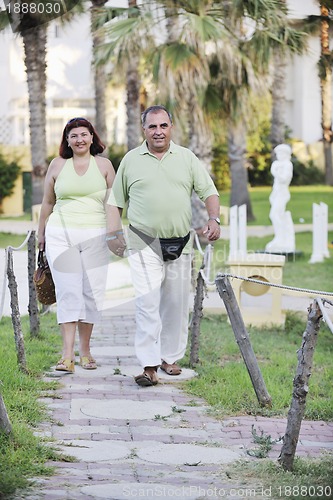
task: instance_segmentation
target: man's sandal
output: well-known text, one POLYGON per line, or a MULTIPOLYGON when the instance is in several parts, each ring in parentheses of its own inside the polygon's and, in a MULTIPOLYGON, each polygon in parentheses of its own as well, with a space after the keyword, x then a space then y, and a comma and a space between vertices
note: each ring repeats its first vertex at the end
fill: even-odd
POLYGON ((169 375, 180 375, 182 371, 182 370, 176 363, 170 364, 169 364, 164 361, 162 361, 162 363, 160 367, 161 369, 162 370, 169 375))
POLYGON ((83 369, 90 370, 92 370, 97 369, 96 360, 90 355, 88 356, 84 356, 80 357, 80 365, 81 365, 83 369))
POLYGON ((135 381, 138 385, 142 387, 146 387, 150 386, 157 385, 159 381, 155 368, 149 369, 146 368, 144 372, 141 374, 135 377, 135 381))
POLYGON ((57 363, 55 370, 60 371, 64 371, 70 373, 74 373, 75 369, 75 365, 74 360, 72 360, 68 358, 61 358, 57 363))

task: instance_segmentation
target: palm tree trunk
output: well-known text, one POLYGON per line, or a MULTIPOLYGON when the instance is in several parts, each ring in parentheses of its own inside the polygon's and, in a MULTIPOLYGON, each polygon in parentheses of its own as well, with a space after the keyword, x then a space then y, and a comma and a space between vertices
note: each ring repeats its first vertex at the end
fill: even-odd
POLYGON ((230 165, 231 179, 231 188, 230 207, 235 205, 240 206, 246 203, 247 211, 247 220, 249 221, 256 220, 253 214, 251 202, 248 190, 248 173, 245 164, 246 138, 246 131, 244 123, 239 122, 236 124, 230 123, 228 142, 228 153, 230 165))
POLYGON ((46 158, 47 156, 46 133, 46 58, 47 26, 45 23, 30 29, 22 31, 22 36, 24 47, 29 99, 29 111, 30 139, 32 170, 32 204, 40 204, 43 196, 44 180, 47 168, 46 158))
POLYGON ((139 57, 133 55, 128 63, 126 75, 127 101, 126 100, 127 123, 127 141, 128 151, 138 146, 141 140, 141 123, 140 116, 141 118, 140 101, 140 78, 138 69, 139 61, 139 57))
POLYGON ((286 57, 284 53, 280 51, 275 51, 273 63, 274 68, 272 88, 271 92, 272 94, 272 109, 271 132, 272 151, 278 144, 284 143, 285 139, 285 126, 286 96, 287 66, 286 57))
POLYGON ((189 103, 189 140, 190 138, 189 147, 198 157, 205 167, 207 171, 211 174, 212 170, 211 161, 212 163, 212 146, 213 140, 212 133, 203 116, 202 109, 198 106, 197 101, 193 95, 193 99, 189 103))
MULTIPOLYGON (((98 133, 104 143, 107 143, 106 109, 106 91, 107 79, 104 65, 96 64, 97 57, 96 56, 99 47, 104 41, 104 36, 92 28, 91 28, 93 47, 93 62, 94 78, 95 100, 95 126, 98 133)), ((96 16, 100 14, 103 7, 107 0, 92 0, 91 15, 91 25, 93 27, 96 16)))
MULTIPOLYGON (((141 84, 139 72, 139 56, 134 53, 129 61, 126 73, 126 81, 127 99, 126 103, 127 121, 127 143, 128 151, 138 146, 141 140, 141 120, 140 97, 140 88, 141 84)), ((136 0, 129 0, 129 8, 138 6, 136 0)))
POLYGON ((325 181, 327 185, 333 185, 333 171, 332 148, 332 75, 331 58, 329 42, 329 9, 325 6, 321 5, 321 16, 325 17, 321 20, 321 59, 324 70, 320 81, 321 87, 322 122, 323 140, 323 144, 325 164, 325 181))
MULTIPOLYGON (((189 148, 200 160, 210 174, 212 170, 211 164, 212 158, 212 134, 210 129, 205 122, 201 108, 198 105, 197 99, 195 96, 191 96, 188 103, 189 115, 189 148)), ((193 191, 191 200, 192 214, 192 226, 200 236, 201 234, 201 230, 207 221, 207 213, 205 205, 193 191)))

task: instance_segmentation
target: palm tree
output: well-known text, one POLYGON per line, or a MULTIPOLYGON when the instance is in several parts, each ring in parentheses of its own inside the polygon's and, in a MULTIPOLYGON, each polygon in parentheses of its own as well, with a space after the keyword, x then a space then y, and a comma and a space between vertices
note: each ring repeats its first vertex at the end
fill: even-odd
POLYGON ((325 181, 327 185, 333 185, 333 172, 332 149, 332 61, 333 63, 332 53, 330 49, 330 38, 329 33, 332 9, 327 6, 327 3, 321 2, 320 6, 321 20, 320 38, 321 52, 320 60, 318 64, 320 81, 322 113, 322 122, 323 144, 325 164, 325 181))
POLYGON ((111 63, 117 75, 118 82, 123 81, 126 87, 127 95, 126 107, 127 117, 127 146, 129 150, 137 146, 141 139, 141 116, 140 99, 141 77, 140 62, 147 47, 153 45, 153 39, 150 27, 150 19, 140 15, 140 7, 138 7, 135 0, 129 0, 129 8, 121 8, 115 9, 107 8, 96 17, 93 29, 102 32, 106 41, 99 48, 96 60, 96 65, 104 65, 107 63, 111 63))
POLYGON ((96 61, 99 48, 104 43, 104 38, 102 33, 94 29, 96 18, 100 13, 108 0, 91 0, 91 30, 93 46, 93 63, 94 79, 95 101, 95 123, 96 129, 103 140, 105 142, 107 138, 106 113, 106 94, 107 78, 105 68, 105 66, 96 64, 96 61))
POLYGON ((32 203, 35 204, 41 203, 43 192, 44 177, 47 169, 46 156, 47 158, 46 145, 46 118, 45 114, 46 104, 45 93, 46 95, 46 53, 47 31, 47 24, 37 16, 32 16, 15 11, 15 5, 19 5, 11 1, 8 6, 8 16, 6 11, 0 11, 0 28, 3 29, 10 23, 14 32, 22 37, 24 52, 24 61, 26 69, 28 90, 29 106, 29 114, 30 144, 32 168, 32 203))
POLYGON ((26 69, 29 100, 29 124, 31 153, 32 169, 32 204, 40 204, 43 196, 44 180, 47 168, 46 117, 46 55, 47 25, 43 24, 27 30, 22 29, 21 34, 23 40, 25 57, 24 60, 26 69))
MULTIPOLYGON (((126 80, 127 99, 126 103, 128 139, 127 144, 128 151, 138 146, 141 141, 141 123, 140 94, 141 80, 139 71, 140 57, 139 53, 133 53, 131 58, 127 61, 126 80)), ((131 10, 129 14, 130 17, 138 17, 137 0, 129 0, 129 7, 131 10)))
MULTIPOLYGON (((208 117, 204 111, 203 101, 204 91, 209 73, 205 48, 206 41, 218 38, 219 25, 210 34, 205 33, 203 37, 201 32, 202 24, 202 19, 206 14, 206 10, 201 10, 192 2, 186 2, 184 14, 180 15, 175 2, 171 5, 168 1, 164 6, 166 21, 167 38, 165 44, 160 44, 153 60, 156 68, 155 79, 157 88, 160 82, 168 81, 168 85, 162 85, 159 93, 162 99, 171 109, 176 108, 178 115, 176 119, 177 132, 181 127, 186 130, 185 142, 200 160, 211 175, 212 169, 212 154, 213 136, 208 117), (189 30, 189 20, 192 16, 193 22, 189 30), (182 123, 179 115, 185 117, 182 123)), ((193 191, 191 200, 192 210, 192 226, 199 234, 207 219, 207 212, 204 204, 193 191)))
MULTIPOLYGON (((229 66, 229 72, 225 75, 226 62, 222 51, 218 52, 214 63, 220 69, 214 71, 216 75, 212 82, 217 87, 222 109, 227 108, 229 132, 228 144, 231 178, 231 194, 230 205, 237 204, 247 204, 248 221, 254 219, 247 186, 248 177, 245 163, 246 143, 246 125, 250 110, 249 98, 253 92, 259 95, 265 95, 269 88, 269 75, 273 56, 281 71, 285 63, 284 56, 287 51, 300 52, 304 47, 304 34, 288 26, 287 11, 284 0, 273 2, 269 0, 260 1, 253 2, 241 1, 225 7, 225 12, 234 35, 236 48, 229 66), (245 20, 250 28, 246 28, 245 20)), ((273 114, 274 124, 279 121, 278 134, 281 134, 281 117, 273 106, 273 114)), ((275 97, 279 96, 281 86, 276 88, 275 97)), ((277 83, 284 85, 282 70, 282 77, 277 83)))
MULTIPOLYGON (((41 13, 35 12, 29 3, 23 4, 10 0, 6 5, 7 11, 0 11, 0 30, 6 28, 10 23, 14 32, 22 37, 24 49, 24 59, 27 77, 29 104, 29 118, 30 144, 32 168, 32 203, 37 204, 41 203, 43 192, 45 174, 47 170, 46 113, 46 58, 47 36, 47 23, 56 17, 66 14, 68 8, 74 15, 74 9, 77 0, 68 0, 59 4, 60 12, 55 9, 48 14, 48 9, 38 9, 41 13), (29 6, 25 9, 17 10, 21 5, 29 6)), ((47 3, 47 0, 40 0, 40 4, 47 3)))
MULTIPOLYGON (((175 63, 167 62, 181 73, 181 78, 176 79, 176 89, 181 88, 177 80, 188 82, 183 75, 188 68, 184 61, 198 61, 196 69, 202 80, 193 93, 190 85, 185 85, 189 96, 191 147, 197 149, 196 153, 204 162, 207 150, 212 142, 204 131, 209 129, 205 124, 205 116, 202 111, 205 106, 213 110, 218 119, 227 123, 228 148, 230 168, 232 182, 230 204, 240 205, 245 203, 247 207, 248 220, 254 219, 248 189, 248 180, 245 157, 246 149, 246 123, 249 112, 249 95, 255 91, 262 93, 268 91, 268 81, 267 76, 273 48, 276 54, 284 49, 284 45, 300 35, 288 32, 288 36, 278 38, 277 33, 286 33, 286 11, 284 2, 263 1, 224 3, 224 5, 207 0, 187 2, 180 0, 170 3, 179 10, 170 14, 180 16, 182 26, 186 26, 186 20, 191 28, 191 38, 178 40, 178 46, 182 41, 188 50, 187 59, 184 50, 174 48, 173 61, 178 60, 180 69, 175 67, 175 63), (249 36, 249 30, 244 28, 245 20, 252 20, 251 26, 252 32, 249 36), (210 57, 212 73, 205 71, 210 57), (206 85, 206 103, 202 96, 203 90, 206 85), (207 47, 212 55, 207 58, 207 47), (215 36, 216 27, 220 35, 215 36), (208 102, 213 95, 213 103, 208 102)), ((171 46, 168 40, 165 50, 170 58, 171 46)), ((162 4, 171 5, 167 0, 161 0, 162 4)), ((193 66, 190 67, 193 75, 193 66)))
MULTIPOLYGON (((207 157, 204 148, 209 140, 198 141, 204 136, 203 131, 209 130, 203 110, 203 97, 211 81, 208 62, 207 49, 219 61, 219 73, 214 83, 215 87, 219 94, 219 101, 228 113, 223 115, 224 120, 228 117, 230 167, 233 183, 231 197, 231 204, 247 204, 249 220, 253 217, 247 185, 247 172, 245 167, 246 133, 246 97, 253 88, 259 88, 258 84, 268 72, 273 47, 283 46, 283 41, 278 39, 277 34, 286 21, 284 0, 259 0, 216 3, 212 0, 156 0, 156 13, 152 13, 154 4, 145 1, 138 7, 139 13, 136 24, 121 20, 111 25, 108 31, 110 41, 107 45, 111 51, 117 50, 127 54, 134 53, 140 39, 142 43, 140 47, 141 52, 150 63, 153 57, 154 74, 158 76, 159 87, 168 89, 169 99, 177 104, 177 112, 190 109, 190 124, 192 147, 196 147, 198 156, 207 157), (163 32, 165 28, 165 16, 177 16, 179 20, 179 30, 178 39, 157 44, 154 38, 154 34, 163 32), (251 19, 251 28, 245 29, 245 20, 251 19), (158 9, 159 5, 164 7, 163 17, 158 9), (231 103, 227 102, 228 92, 232 99, 231 103), (144 25, 146 30, 140 33, 144 25)), ((160 88, 158 96, 163 96, 160 88)))

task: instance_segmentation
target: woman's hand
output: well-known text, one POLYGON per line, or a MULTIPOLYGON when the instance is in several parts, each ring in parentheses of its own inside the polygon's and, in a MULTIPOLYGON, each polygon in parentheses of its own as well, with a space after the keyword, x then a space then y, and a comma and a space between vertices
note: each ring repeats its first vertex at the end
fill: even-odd
POLYGON ((38 235, 38 240, 37 238, 38 244, 38 249, 42 251, 46 250, 45 249, 45 235, 38 235))
POLYGON ((123 257, 124 252, 126 248, 126 243, 124 237, 123 230, 118 230, 120 231, 115 231, 107 234, 106 239, 106 240, 108 247, 112 253, 118 257, 123 257))

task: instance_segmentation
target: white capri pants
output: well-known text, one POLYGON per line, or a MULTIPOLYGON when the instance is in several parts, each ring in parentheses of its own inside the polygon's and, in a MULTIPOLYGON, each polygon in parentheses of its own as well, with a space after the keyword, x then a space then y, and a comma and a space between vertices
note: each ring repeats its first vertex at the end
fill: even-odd
POLYGON ((129 258, 132 280, 136 296, 136 328, 135 345, 136 355, 142 367, 161 365, 161 360, 171 364, 182 358, 185 353, 188 338, 189 302, 191 271, 191 254, 183 254, 176 260, 164 262, 149 246, 141 250, 129 250, 129 258))
POLYGON ((45 234, 46 244, 46 255, 55 284, 57 305, 57 320, 59 324, 64 323, 81 321, 94 324, 100 319, 105 293, 107 273, 107 266, 109 262, 109 252, 105 240, 106 228, 90 228, 78 229, 57 227, 47 225, 45 234))

